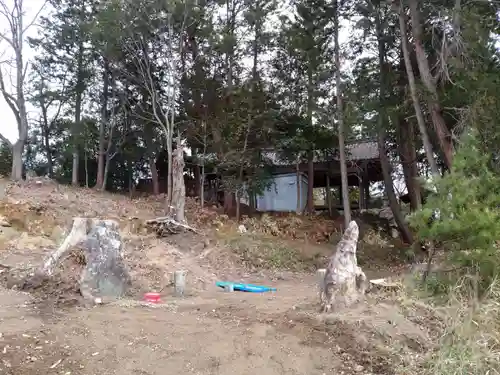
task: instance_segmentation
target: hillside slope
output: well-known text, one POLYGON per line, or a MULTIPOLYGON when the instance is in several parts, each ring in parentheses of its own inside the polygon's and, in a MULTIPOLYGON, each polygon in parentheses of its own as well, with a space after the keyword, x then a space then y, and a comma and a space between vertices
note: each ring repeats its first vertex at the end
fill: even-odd
MULTIPOLYGON (((162 214, 163 197, 131 200, 123 196, 55 185, 50 181, 10 186, 0 204, 0 219, 5 221, 0 233, 0 249, 1 279, 0 340, 5 347, 0 369, 3 373, 20 375, 53 373, 68 374, 164 374, 166 370, 194 374, 287 374, 394 374, 413 363, 433 346, 443 323, 427 308, 381 292, 373 292, 358 306, 326 316, 318 314, 318 301, 313 270, 324 263, 333 250, 332 243, 294 237, 282 232, 293 224, 295 233, 321 233, 312 229, 315 220, 324 226, 322 220, 292 217, 248 219, 245 223, 250 233, 238 234, 236 224, 213 208, 201 212, 194 202, 188 201, 188 219, 202 234, 184 233, 162 239, 144 229, 143 221, 162 214), (84 259, 76 252, 62 262, 53 278, 42 285, 31 287, 19 283, 59 244, 75 216, 111 218, 120 222, 126 260, 134 284, 128 298, 91 309, 82 306, 78 291, 78 279, 84 259), (279 290, 272 294, 225 293, 214 286, 217 279, 236 280, 273 285, 279 290), (174 298, 170 284, 172 271, 182 268, 188 270, 188 292, 185 298, 174 298), (161 290, 163 303, 150 307, 140 303, 144 291, 161 290), (268 227, 277 227, 279 233, 270 233, 268 227)), ((380 245, 368 244, 373 252, 394 253, 394 246, 385 242, 380 245)))

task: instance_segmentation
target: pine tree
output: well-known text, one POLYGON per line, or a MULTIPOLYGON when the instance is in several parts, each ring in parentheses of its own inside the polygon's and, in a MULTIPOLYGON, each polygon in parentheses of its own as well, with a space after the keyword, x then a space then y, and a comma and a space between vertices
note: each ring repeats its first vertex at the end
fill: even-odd
MULTIPOLYGON (((331 46, 333 9, 328 1, 320 0, 299 0, 293 2, 293 16, 282 17, 282 29, 278 41, 278 47, 277 56, 274 62, 275 73, 280 82, 280 100, 283 106, 300 116, 304 116, 307 129, 303 129, 298 135, 297 142, 304 146, 303 151, 307 151, 308 169, 308 196, 307 205, 309 212, 313 212, 314 208, 313 194, 314 174, 313 164, 314 154, 317 145, 314 138, 317 133, 314 129, 326 124, 315 125, 316 120, 322 108, 319 102, 323 98, 323 105, 328 106, 331 92, 333 53, 331 46)), ((303 155, 296 155, 297 162, 303 158, 303 155)))
POLYGON ((67 88, 67 93, 71 99, 68 103, 73 111, 74 120, 71 131, 73 152, 72 184, 79 185, 79 165, 81 144, 82 116, 84 95, 88 87, 89 81, 93 74, 92 63, 95 57, 91 42, 93 21, 95 14, 96 0, 50 0, 49 3, 52 7, 52 14, 46 17, 42 17, 40 21, 41 29, 41 35, 29 41, 38 53, 36 59, 38 65, 43 66, 51 82, 64 81, 67 88))
POLYGON ((451 171, 441 178, 435 180, 433 188, 436 192, 429 197, 422 210, 414 214, 411 218, 412 225, 416 228, 421 239, 441 242, 449 252, 449 260, 464 273, 479 275, 481 288, 484 292, 500 273, 500 257, 498 251, 498 238, 500 238, 500 176, 494 169, 494 156, 486 150, 479 140, 477 131, 471 129, 462 137, 460 146, 457 151, 451 171), (433 219, 438 212, 437 219, 433 219))

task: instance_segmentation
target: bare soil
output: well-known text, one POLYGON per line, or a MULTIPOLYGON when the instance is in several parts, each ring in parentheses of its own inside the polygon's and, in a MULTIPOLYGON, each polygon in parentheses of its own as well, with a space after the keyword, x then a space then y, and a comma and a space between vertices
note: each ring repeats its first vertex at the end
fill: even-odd
MULTIPOLYGON (((121 374, 158 374, 175 373, 198 374, 365 374, 396 374, 402 366, 430 349, 438 323, 430 319, 418 319, 391 294, 371 293, 366 300, 350 309, 326 315, 318 313, 319 304, 313 270, 334 250, 331 244, 309 244, 284 240, 287 248, 294 248, 294 262, 283 268, 279 256, 274 267, 264 267, 265 259, 257 264, 243 264, 235 242, 221 239, 221 221, 227 234, 235 225, 210 213, 205 214, 204 237, 185 234, 166 239, 159 239, 145 231, 137 221, 161 215, 162 199, 144 199, 132 201, 127 198, 83 189, 75 190, 50 184, 11 186, 0 206, 0 214, 13 222, 11 227, 3 227, 0 233, 0 359, 0 374, 30 375, 37 374, 121 374), (53 279, 29 283, 23 281, 63 237, 74 216, 94 216, 115 218, 121 222, 127 263, 134 282, 128 297, 118 301, 108 301, 97 307, 85 307, 79 295, 77 282, 83 264, 77 252, 63 261, 53 279), (214 286, 217 280, 243 281, 275 286, 278 292, 258 294, 222 291, 214 286), (189 290, 184 298, 173 297, 171 281, 171 272, 181 268, 188 270, 189 290), (162 292, 161 303, 152 305, 141 302, 142 293, 153 290, 162 292), (293 266, 309 259, 315 260, 306 267, 293 266)), ((201 215, 191 212, 192 222, 199 224, 201 215)), ((367 270, 375 274, 395 271, 392 264, 390 270, 367 270)), ((255 233, 241 240, 255 241, 255 233)))

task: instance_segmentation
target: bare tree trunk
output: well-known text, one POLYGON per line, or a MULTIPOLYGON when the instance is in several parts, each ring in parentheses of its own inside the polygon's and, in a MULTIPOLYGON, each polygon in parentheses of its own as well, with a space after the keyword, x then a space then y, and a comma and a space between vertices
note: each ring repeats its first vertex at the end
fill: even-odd
POLYGON ((134 196, 135 191, 134 190, 134 186, 135 186, 133 178, 133 163, 129 160, 127 164, 128 174, 128 183, 129 197, 131 200, 134 196))
POLYGON ((107 58, 103 57, 104 64, 103 81, 103 89, 101 101, 101 119, 99 127, 99 140, 98 163, 96 185, 95 187, 98 189, 104 189, 105 182, 104 181, 106 172, 105 171, 109 163, 108 158, 107 158, 109 150, 106 152, 105 138, 106 128, 108 125, 108 111, 109 77, 109 62, 107 58))
POLYGON ((410 207, 411 211, 415 211, 419 209, 421 205, 421 196, 420 187, 418 181, 418 170, 416 160, 415 137, 413 124, 409 121, 405 121, 401 116, 398 120, 399 130, 399 143, 398 147, 402 165, 405 182, 410 200, 410 207))
POLYGON ((399 205, 394 189, 392 177, 392 170, 385 145, 386 139, 386 134, 385 123, 388 119, 386 111, 386 104, 387 86, 388 82, 387 78, 386 51, 386 46, 384 40, 384 31, 380 20, 378 10, 376 16, 376 27, 378 47, 378 56, 380 80, 379 99, 378 130, 378 143, 379 153, 386 194, 395 220, 404 241, 408 243, 413 243, 413 237, 408 227, 399 205))
POLYGON ((418 95, 416 83, 408 47, 408 41, 406 23, 406 17, 404 13, 403 5, 401 0, 398 8, 399 16, 399 24, 400 28, 402 49, 412 100, 414 107, 418 125, 427 159, 433 175, 439 175, 439 172, 432 148, 432 144, 429 138, 423 114, 418 95))
POLYGON ((327 202, 329 216, 331 217, 333 216, 332 203, 331 189, 330 182, 330 177, 327 173, 326 180, 326 204, 327 202))
POLYGON ((236 210, 236 221, 238 222, 240 219, 240 208, 241 210, 240 202, 240 198, 239 191, 238 188, 235 192, 236 210))
POLYGON ((224 190, 224 210, 226 213, 230 213, 232 211, 234 196, 232 191, 228 188, 224 190))
POLYGON ((416 138, 414 122, 405 118, 408 109, 406 105, 406 88, 408 83, 406 77, 406 72, 404 58, 400 58, 399 67, 398 92, 402 103, 402 107, 398 113, 394 115, 394 122, 398 129, 397 133, 399 138, 398 143, 398 148, 403 170, 405 182, 410 200, 410 207, 411 211, 417 211, 421 206, 421 188, 418 179, 419 174, 417 162, 416 143, 415 136, 416 138))
POLYGON ((53 164, 52 153, 50 148, 49 131, 50 128, 49 123, 47 111, 47 106, 45 102, 45 96, 44 87, 45 87, 43 74, 39 74, 41 82, 40 84, 39 99, 39 104, 42 115, 42 120, 43 120, 40 124, 40 128, 42 137, 42 141, 43 147, 45 151, 47 160, 47 173, 50 178, 53 178, 53 164))
POLYGON ((201 177, 200 196, 200 204, 202 211, 204 208, 204 199, 205 193, 204 189, 205 181, 205 168, 204 164, 202 164, 201 169, 201 177))
POLYGON ((83 58, 84 50, 84 43, 80 24, 80 35, 77 56, 77 78, 76 87, 75 110, 74 122, 72 131, 73 141, 73 151, 72 158, 73 156, 72 169, 72 185, 76 186, 79 185, 79 150, 78 139, 81 132, 81 114, 84 88, 84 81, 83 77, 84 71, 84 62, 83 58))
POLYGON ((133 186, 134 188, 133 179, 133 171, 132 164, 129 160, 127 163, 128 185, 129 198, 132 199, 134 194, 134 191, 133 186))
POLYGON ((177 146, 174 155, 173 159, 172 174, 172 202, 168 217, 169 216, 173 218, 180 223, 185 223, 185 190, 184 175, 183 175, 185 163, 184 162, 184 155, 182 147, 180 143, 180 136, 177 139, 177 146))
POLYGON ((340 25, 339 24, 339 14, 340 10, 339 4, 340 0, 335 0, 334 27, 335 59, 336 73, 335 71, 336 81, 337 109, 339 126, 338 139, 339 137, 339 153, 341 174, 342 197, 344 216, 344 227, 347 229, 351 220, 351 216, 347 170, 347 164, 345 146, 345 134, 343 112, 343 107, 342 92, 340 72, 340 55, 339 32, 340 25))
POLYGON ((159 195, 160 191, 159 186, 158 172, 156 166, 156 161, 154 157, 151 157, 149 161, 152 178, 153 190, 153 194, 155 195, 159 195))
POLYGON ((75 148, 72 154, 73 161, 72 164, 72 185, 76 187, 79 183, 79 172, 78 174, 79 166, 79 153, 77 149, 77 146, 74 146, 75 148))
POLYGON ((401 233, 403 241, 410 244, 413 242, 413 237, 406 223, 398 202, 396 196, 393 185, 392 174, 390 163, 385 146, 385 129, 382 124, 379 128, 378 145, 379 147, 380 159, 384 181, 385 191, 396 223, 401 233))
POLYGON ((439 100, 436 84, 430 70, 429 63, 423 45, 423 30, 420 18, 420 13, 418 8, 419 4, 419 0, 409 0, 410 15, 412 22, 412 32, 415 46, 415 50, 421 79, 428 92, 428 104, 432 120, 439 143, 443 153, 446 166, 450 170, 453 159, 453 145, 450 133, 442 115, 442 109, 439 100))
MULTIPOLYGON (((167 205, 166 210, 168 212, 172 212, 174 202, 173 201, 173 178, 174 180, 173 171, 173 165, 172 167, 173 161, 173 135, 168 133, 167 138, 167 157, 168 161, 167 170, 167 188, 166 197, 167 195, 166 201, 167 205)), ((175 146, 180 148, 180 145, 175 146)))
POLYGON ((201 176, 200 166, 198 163, 198 158, 196 152, 193 155, 193 159, 195 163, 193 167, 194 181, 195 179, 194 188, 194 195, 199 197, 201 193, 201 187, 200 180, 201 182, 200 174, 201 176))
POLYGON ((108 154, 106 157, 106 161, 104 170, 103 174, 102 183, 100 190, 103 191, 105 191, 107 187, 107 183, 110 167, 111 159, 108 154))
POLYGON ((301 199, 302 195, 301 188, 301 183, 300 164, 300 160, 301 159, 297 158, 296 167, 296 187, 297 199, 296 214, 299 215, 302 213, 301 199))
POLYGON ((204 130, 203 143, 203 150, 201 170, 201 184, 200 194, 201 206, 202 210, 204 208, 205 192, 204 188, 205 184, 205 162, 206 158, 207 142, 207 129, 206 122, 202 120, 202 126, 204 130))
POLYGON ((85 187, 88 188, 89 188, 89 179, 88 162, 88 156, 86 148, 85 147, 84 155, 84 159, 85 177, 85 187))
POLYGON ((12 159, 11 180, 18 181, 22 180, 23 172, 23 162, 24 142, 19 140, 13 144, 12 149, 12 159))
POLYGON ((42 126, 43 145, 45 150, 47 161, 47 173, 50 178, 53 178, 53 162, 52 153, 50 145, 49 135, 49 131, 48 127, 44 126, 42 126))
MULTIPOLYGON (((227 85, 226 99, 227 103, 226 116, 226 121, 230 120, 228 114, 232 112, 233 96, 233 91, 234 81, 233 83, 234 73, 235 47, 234 42, 236 39, 235 34, 237 11, 237 5, 235 0, 226 0, 226 21, 227 33, 229 37, 229 41, 228 50, 225 57, 225 62, 227 85)), ((227 213, 231 212, 233 200, 233 192, 228 186, 224 190, 224 211, 227 213)))
MULTIPOLYGON (((313 144, 313 147, 308 154, 308 180, 307 203, 307 211, 311 214, 313 214, 315 209, 314 204, 314 156, 315 150, 313 144)), ((312 118, 314 109, 315 101, 314 92, 315 88, 313 84, 313 75, 312 68, 309 63, 307 71, 307 121, 309 126, 312 127, 313 125, 312 118)))
POLYGON ((314 153, 310 151, 308 159, 308 180, 307 203, 307 210, 309 214, 313 214, 315 210, 314 201, 314 153))
MULTIPOLYGON (((237 185, 235 190, 236 210, 236 220, 238 221, 240 217, 240 197, 238 192, 242 190, 243 178, 244 166, 246 165, 246 161, 247 160, 243 159, 240 166, 239 171, 237 185)), ((242 153, 242 157, 246 159, 246 155, 248 144, 248 138, 250 134, 252 123, 253 121, 251 112, 249 112, 247 120, 247 127, 245 135, 244 145, 242 153)), ((253 101, 254 100, 250 99, 250 111, 254 110, 253 109, 253 101)))
POLYGON ((249 200, 249 211, 250 216, 253 216, 255 213, 257 206, 256 199, 256 195, 254 192, 250 192, 250 190, 248 194, 249 200))

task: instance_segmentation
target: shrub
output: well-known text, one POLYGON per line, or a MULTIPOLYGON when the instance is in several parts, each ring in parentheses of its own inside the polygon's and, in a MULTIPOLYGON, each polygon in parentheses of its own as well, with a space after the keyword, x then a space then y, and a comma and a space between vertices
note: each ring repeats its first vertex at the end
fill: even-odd
POLYGON ((423 208, 410 217, 410 223, 417 231, 419 238, 423 240, 430 240, 441 243, 448 252, 448 260, 465 273, 479 276, 477 281, 480 291, 486 291, 496 277, 500 269, 500 253, 498 249, 498 241, 500 237, 500 176, 491 167, 492 155, 485 152, 474 133, 470 133, 464 136, 455 156, 453 167, 450 172, 441 177, 434 180, 431 189, 436 192, 429 196, 423 208), (432 215, 437 208, 440 217, 429 224, 432 215))

